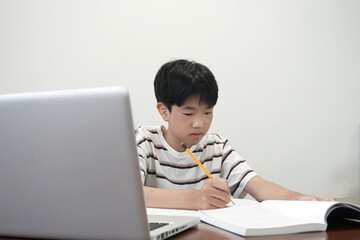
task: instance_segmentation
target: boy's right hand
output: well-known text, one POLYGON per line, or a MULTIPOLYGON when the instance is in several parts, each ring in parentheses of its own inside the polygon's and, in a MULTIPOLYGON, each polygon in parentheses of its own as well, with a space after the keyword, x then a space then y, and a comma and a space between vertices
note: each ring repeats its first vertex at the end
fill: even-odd
POLYGON ((230 190, 228 185, 228 181, 226 179, 222 178, 219 178, 215 179, 208 179, 203 186, 200 191, 199 202, 199 209, 212 209, 225 207, 228 202, 229 204, 231 197, 230 190))

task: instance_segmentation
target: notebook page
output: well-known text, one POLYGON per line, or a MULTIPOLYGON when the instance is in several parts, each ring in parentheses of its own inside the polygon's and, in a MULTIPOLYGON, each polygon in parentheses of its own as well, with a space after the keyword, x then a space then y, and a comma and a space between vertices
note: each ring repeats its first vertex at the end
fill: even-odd
POLYGON ((222 222, 227 224, 232 225, 238 226, 245 229, 253 229, 276 228, 300 225, 309 223, 303 220, 285 216, 276 212, 258 207, 244 205, 236 203, 238 205, 235 207, 228 207, 220 209, 208 210, 204 210, 200 211, 200 216, 202 220, 203 218, 202 214, 213 219, 218 222, 222 222))
POLYGON ((337 204, 337 202, 315 201, 291 201, 273 200, 263 201, 260 205, 265 209, 273 210, 283 214, 283 215, 290 216, 313 222, 323 223, 326 224, 326 213, 331 206, 337 204))

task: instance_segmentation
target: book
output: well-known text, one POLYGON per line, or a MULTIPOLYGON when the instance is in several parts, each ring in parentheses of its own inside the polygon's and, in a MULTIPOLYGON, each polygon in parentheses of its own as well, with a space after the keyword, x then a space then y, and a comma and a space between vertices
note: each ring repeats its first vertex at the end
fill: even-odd
POLYGON ((254 200, 246 199, 235 199, 235 205, 229 205, 224 208, 209 210, 198 210, 201 221, 245 237, 254 236, 288 234, 307 232, 325 231, 330 223, 334 225, 350 221, 360 226, 360 206, 351 203, 341 202, 311 201, 266 200, 262 202, 258 202, 254 200))

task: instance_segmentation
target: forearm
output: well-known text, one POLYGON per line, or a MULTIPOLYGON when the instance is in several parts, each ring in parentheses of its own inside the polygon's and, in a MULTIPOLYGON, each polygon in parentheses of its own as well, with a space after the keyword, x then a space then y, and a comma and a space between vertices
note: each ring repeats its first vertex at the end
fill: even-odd
POLYGON ((225 207, 227 203, 229 203, 231 199, 230 196, 231 196, 230 191, 227 180, 222 178, 218 178, 216 179, 208 179, 204 184, 200 190, 192 190, 166 189, 150 187, 144 186, 145 199, 147 207, 162 208, 187 209, 195 210, 204 209, 212 209, 216 208, 225 207))
POLYGON ((199 196, 199 190, 184 190, 166 189, 156 188, 144 186, 145 199, 147 207, 160 208, 188 209, 198 210, 200 208, 198 202, 199 196))
POLYGON ((245 188, 246 193, 247 192, 254 197, 257 201, 272 200, 294 200, 302 197, 306 195, 296 192, 292 191, 283 187, 279 185, 265 180, 257 176, 255 176, 255 177, 251 179, 245 188))
POLYGON ((303 196, 303 194, 296 192, 292 191, 272 182, 268 182, 262 186, 260 187, 263 189, 259 190, 259 191, 256 197, 257 201, 262 201, 271 199, 274 200, 294 200, 298 198, 303 196))

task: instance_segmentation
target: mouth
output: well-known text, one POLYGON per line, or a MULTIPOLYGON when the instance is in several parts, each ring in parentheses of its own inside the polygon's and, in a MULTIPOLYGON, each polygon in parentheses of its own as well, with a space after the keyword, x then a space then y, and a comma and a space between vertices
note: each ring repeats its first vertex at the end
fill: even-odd
POLYGON ((203 135, 203 133, 191 133, 190 136, 195 139, 198 139, 202 137, 203 135))

